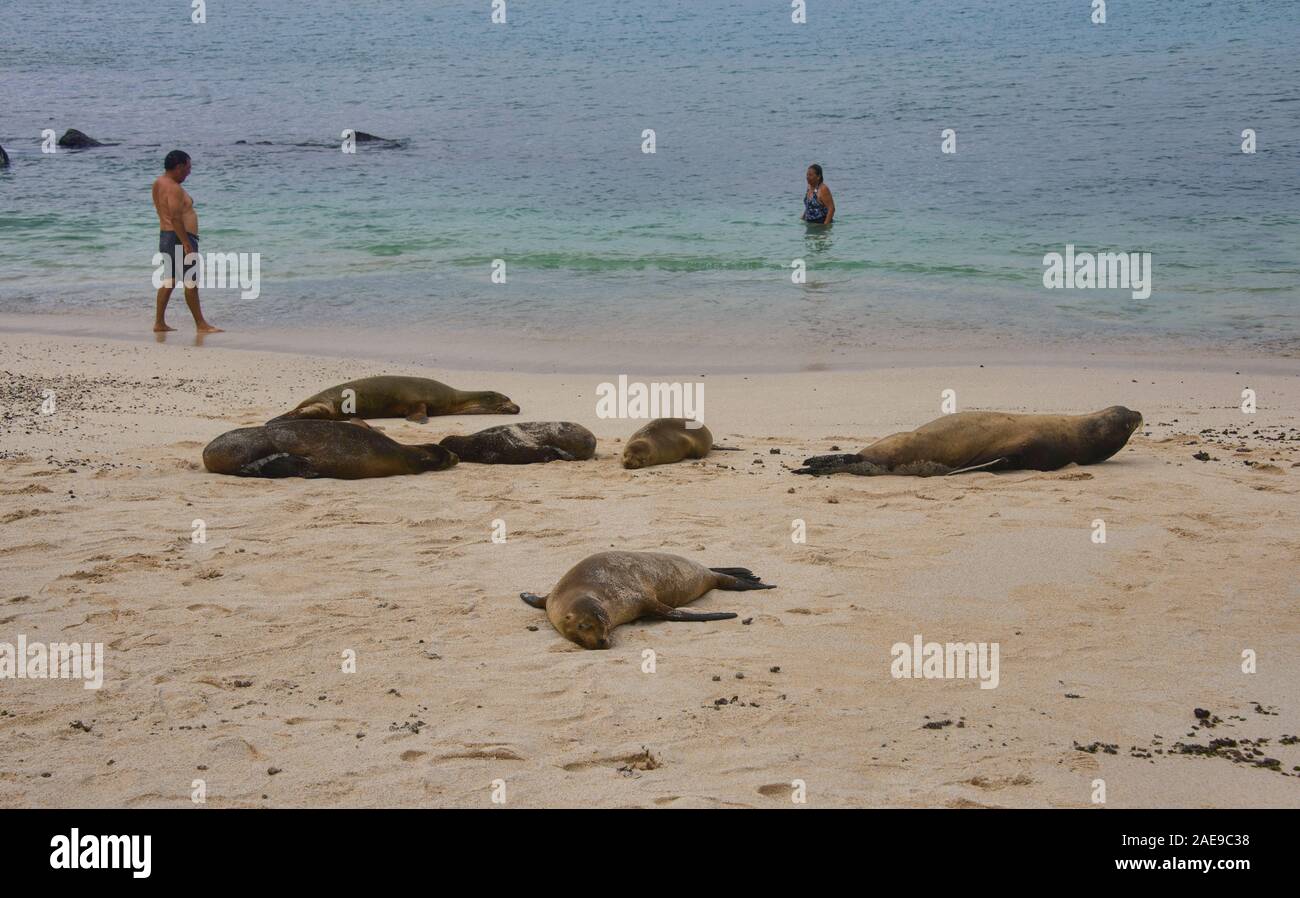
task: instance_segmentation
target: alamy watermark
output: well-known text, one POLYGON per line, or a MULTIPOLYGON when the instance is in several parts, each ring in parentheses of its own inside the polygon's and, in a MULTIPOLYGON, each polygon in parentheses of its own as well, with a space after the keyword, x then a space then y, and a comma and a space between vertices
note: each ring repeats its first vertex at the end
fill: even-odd
POLYGON ((977 679, 981 689, 998 688, 1000 643, 925 643, 921 634, 915 634, 911 644, 903 642, 895 643, 891 649, 891 675, 896 679, 977 679))
POLYGON ((103 683, 104 643, 28 643, 26 636, 20 633, 15 644, 0 641, 0 679, 81 679, 85 689, 100 689, 103 683))
POLYGON ((222 289, 240 287, 242 299, 257 299, 260 295, 260 252, 246 253, 185 253, 182 245, 175 248, 175 258, 170 260, 163 252, 155 252, 152 258, 154 269, 152 280, 155 289, 161 289, 170 281, 178 280, 183 287, 202 287, 206 289, 222 289), (174 278, 173 272, 182 272, 182 278, 174 278))
POLYGON ((629 382, 627 375, 619 375, 616 383, 604 382, 597 386, 596 415, 601 419, 618 418, 644 419, 659 418, 685 418, 687 428, 696 429, 703 425, 704 407, 704 384, 675 382, 629 382))
POLYGON ((1067 244, 1064 253, 1050 252, 1043 256, 1043 286, 1049 289, 1130 289, 1134 299, 1145 299, 1150 296, 1152 287, 1152 254, 1148 252, 1106 252, 1100 253, 1076 252, 1073 244, 1067 244))

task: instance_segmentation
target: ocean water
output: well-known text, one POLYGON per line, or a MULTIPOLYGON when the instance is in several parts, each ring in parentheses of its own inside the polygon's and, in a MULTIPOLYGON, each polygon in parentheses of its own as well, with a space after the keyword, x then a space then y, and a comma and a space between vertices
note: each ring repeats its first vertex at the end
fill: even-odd
MULTIPOLYGON (((204 251, 261 253, 261 296, 247 300, 231 289, 203 294, 211 319, 235 331, 345 327, 389 329, 445 341, 466 329, 548 340, 616 333, 648 347, 739 342, 853 353, 956 335, 1004 334, 1044 341, 1170 340, 1294 355, 1300 344, 1300 13, 1295 2, 1110 2, 1106 25, 1092 25, 1087 0, 809 0, 807 25, 793 24, 785 0, 506 1, 508 24, 491 24, 491 2, 209 0, 206 24, 191 24, 188 3, 59 4, 2 0, 0 140, 13 164, 0 172, 0 312, 132 312, 148 327, 157 226, 148 188, 169 148, 190 151, 204 251), (1124 290, 1044 290, 1043 253, 1078 250, 1152 252, 1153 292, 1143 300, 1124 290), (820 162, 839 209, 830 231, 801 224, 804 169, 820 162), (43 155, 39 132, 74 127, 115 146, 43 155), (399 145, 339 152, 345 127, 398 139, 399 145), (957 154, 940 153, 942 129, 956 130, 957 154), (1258 153, 1241 153, 1242 129, 1257 131, 1258 153), (492 259, 505 260, 507 283, 491 283, 492 259), (793 260, 807 263, 807 283, 791 283, 793 260), (645 128, 656 130, 656 153, 640 151, 645 128)), ((170 322, 189 326, 178 292, 170 322)))

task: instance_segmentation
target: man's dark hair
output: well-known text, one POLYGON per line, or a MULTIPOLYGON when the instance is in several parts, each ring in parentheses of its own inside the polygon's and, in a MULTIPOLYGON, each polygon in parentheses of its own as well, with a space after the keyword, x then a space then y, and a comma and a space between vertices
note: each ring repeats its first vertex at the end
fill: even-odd
POLYGON ((809 166, 812 170, 816 172, 818 179, 820 185, 824 180, 822 166, 819 164, 814 163, 809 166))
POLYGON ((190 161, 190 157, 188 153, 180 150, 173 150, 168 153, 164 160, 164 166, 165 170, 170 171, 176 167, 184 164, 190 161))

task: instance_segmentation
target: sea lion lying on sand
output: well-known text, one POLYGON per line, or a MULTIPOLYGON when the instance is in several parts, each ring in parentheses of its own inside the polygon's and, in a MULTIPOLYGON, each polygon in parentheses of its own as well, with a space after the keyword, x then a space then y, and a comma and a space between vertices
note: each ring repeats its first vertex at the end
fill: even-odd
POLYGON ((673 463, 686 459, 701 459, 707 456, 711 450, 735 451, 734 447, 714 446, 711 432, 702 424, 687 428, 687 418, 660 418, 651 421, 639 429, 629 438, 622 455, 623 468, 636 469, 656 465, 673 463))
POLYGON ((461 461, 486 464, 526 464, 562 460, 567 461, 586 460, 595 456, 596 438, 588 429, 572 422, 522 422, 488 428, 468 436, 449 436, 441 440, 439 444, 455 453, 461 461))
POLYGON ((1055 470, 1071 463, 1086 465, 1102 462, 1119 451, 1142 422, 1141 414, 1121 406, 1115 406, 1086 415, 1041 415, 994 412, 963 412, 946 415, 909 432, 898 433, 882 438, 856 454, 809 457, 795 473, 819 475, 846 473, 865 475, 890 474, 924 476, 953 474, 971 470, 1055 470))
POLYGON ((304 420, 272 422, 264 426, 235 429, 215 438, 203 451, 204 467, 213 473, 252 477, 316 477, 355 479, 418 473, 449 468, 458 462, 455 454, 436 444, 403 445, 360 422, 304 420))
POLYGON ((522 592, 520 596, 530 606, 544 609, 555 629, 564 637, 588 649, 609 649, 612 629, 646 615, 672 621, 709 621, 736 618, 735 612, 698 613, 683 611, 679 608, 715 588, 738 591, 775 588, 744 568, 707 568, 683 557, 663 553, 611 551, 593 554, 570 569, 546 597, 522 592))
POLYGON ((518 414, 520 408, 503 394, 490 391, 460 391, 428 378, 383 375, 355 380, 329 388, 305 400, 292 410, 272 420, 315 419, 344 420, 354 417, 364 418, 404 417, 423 424, 429 416, 472 414, 518 414), (350 397, 343 393, 350 390, 350 397))

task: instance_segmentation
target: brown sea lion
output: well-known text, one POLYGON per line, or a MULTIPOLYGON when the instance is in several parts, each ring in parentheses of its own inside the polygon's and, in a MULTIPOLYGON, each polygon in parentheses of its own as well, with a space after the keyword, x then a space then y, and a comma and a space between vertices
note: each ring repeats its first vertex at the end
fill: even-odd
POLYGON ((331 387, 305 400, 292 410, 272 420, 317 419, 346 420, 352 417, 367 418, 402 417, 421 423, 435 415, 486 414, 518 414, 520 408, 503 394, 491 391, 460 391, 432 379, 416 377, 384 375, 359 379, 331 387))
POLYGON ((797 474, 853 473, 863 475, 891 474, 925 476, 953 474, 971 470, 1055 470, 1071 463, 1086 465, 1102 462, 1119 451, 1142 422, 1141 414, 1121 406, 1115 406, 1086 415, 1042 415, 976 411, 947 414, 912 431, 888 435, 855 454, 818 456, 807 459, 797 474))
POLYGON ((204 466, 209 472, 251 477, 315 477, 354 479, 410 474, 449 468, 458 462, 455 454, 436 444, 403 445, 360 422, 303 420, 273 422, 261 427, 240 428, 221 435, 208 444, 203 451, 204 466))
POLYGON ((488 428, 468 436, 447 436, 439 444, 455 453, 461 461, 486 464, 526 464, 562 460, 567 461, 586 460, 595 456, 596 438, 588 429, 572 422, 522 422, 488 428))
POLYGON ((687 427, 687 418, 660 418, 651 421, 639 429, 629 438, 622 455, 623 468, 636 469, 656 465, 673 463, 686 459, 703 459, 712 449, 733 451, 734 447, 716 446, 710 432, 703 424, 693 427, 687 427))
POLYGON ((708 568, 677 555, 647 552, 613 551, 592 554, 569 570, 546 597, 521 592, 520 598, 531 606, 544 609, 555 629, 564 637, 588 649, 609 649, 611 631, 618 626, 648 615, 671 621, 709 621, 735 618, 735 612, 699 613, 684 611, 679 608, 715 588, 738 591, 775 588, 744 568, 708 568))

